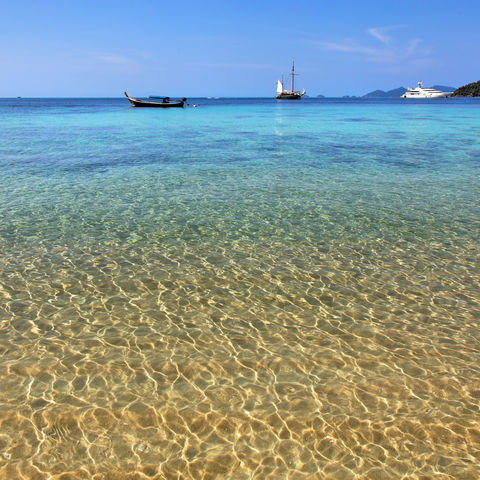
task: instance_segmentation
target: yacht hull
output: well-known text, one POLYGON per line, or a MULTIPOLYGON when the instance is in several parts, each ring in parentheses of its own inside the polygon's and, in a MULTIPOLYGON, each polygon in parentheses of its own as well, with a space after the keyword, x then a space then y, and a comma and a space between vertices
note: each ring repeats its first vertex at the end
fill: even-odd
POLYGON ((451 96, 451 93, 448 93, 444 92, 446 93, 428 95, 416 94, 410 95, 407 93, 403 95, 402 94, 402 98, 424 99, 433 98, 447 98, 451 96))

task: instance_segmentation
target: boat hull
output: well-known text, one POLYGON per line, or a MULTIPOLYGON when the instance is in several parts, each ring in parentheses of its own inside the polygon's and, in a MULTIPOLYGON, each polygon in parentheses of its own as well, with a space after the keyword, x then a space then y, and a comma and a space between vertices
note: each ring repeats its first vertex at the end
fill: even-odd
POLYGON ((302 94, 300 93, 282 93, 276 95, 276 99, 283 100, 299 100, 302 98, 302 94))
POLYGON ((133 107, 152 108, 183 108, 186 101, 186 99, 183 99, 179 102, 153 102, 142 100, 137 99, 129 96, 127 92, 123 92, 133 107))
POLYGON ((438 98, 446 98, 450 97, 452 93, 450 92, 441 92, 443 93, 433 94, 426 94, 428 95, 421 94, 417 94, 409 95, 408 93, 404 94, 401 98, 419 99, 438 98))

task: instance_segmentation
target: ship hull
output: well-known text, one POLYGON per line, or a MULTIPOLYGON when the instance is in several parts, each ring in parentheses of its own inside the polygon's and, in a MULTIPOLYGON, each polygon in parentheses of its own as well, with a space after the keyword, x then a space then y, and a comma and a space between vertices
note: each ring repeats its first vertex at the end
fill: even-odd
POLYGON ((276 99, 283 100, 300 100, 302 96, 302 94, 278 94, 276 97, 276 99))
POLYGON ((407 94, 402 95, 402 98, 424 99, 429 98, 446 98, 450 97, 452 93, 450 92, 441 92, 443 93, 433 94, 411 94, 405 93, 407 94))

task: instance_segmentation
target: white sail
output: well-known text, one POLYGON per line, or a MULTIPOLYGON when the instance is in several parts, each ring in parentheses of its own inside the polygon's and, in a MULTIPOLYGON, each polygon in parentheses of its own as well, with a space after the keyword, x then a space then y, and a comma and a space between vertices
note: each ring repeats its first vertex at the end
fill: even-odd
POLYGON ((279 94, 283 92, 283 85, 281 81, 279 79, 277 82, 277 88, 276 93, 279 94))

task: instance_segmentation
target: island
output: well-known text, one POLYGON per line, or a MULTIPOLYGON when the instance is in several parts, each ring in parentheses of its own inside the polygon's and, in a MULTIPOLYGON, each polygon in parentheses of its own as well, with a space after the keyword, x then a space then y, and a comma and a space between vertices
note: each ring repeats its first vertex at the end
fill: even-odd
POLYGON ((453 92, 452 97, 480 97, 480 79, 479 81, 470 83, 461 87, 460 87, 453 92))
POLYGON ((402 87, 398 87, 398 88, 391 90, 387 91, 381 90, 376 90, 368 93, 362 96, 361 98, 375 98, 373 99, 382 98, 400 98, 407 90, 406 88, 402 87))

